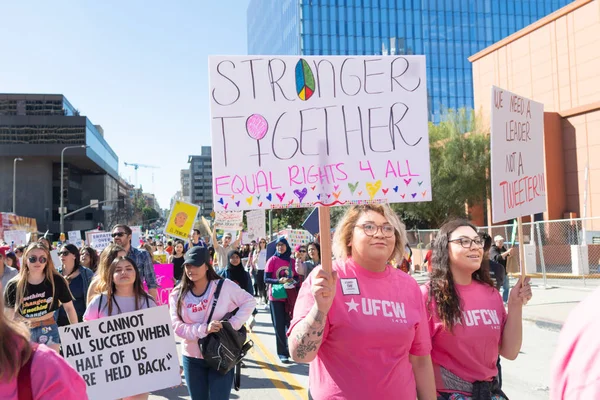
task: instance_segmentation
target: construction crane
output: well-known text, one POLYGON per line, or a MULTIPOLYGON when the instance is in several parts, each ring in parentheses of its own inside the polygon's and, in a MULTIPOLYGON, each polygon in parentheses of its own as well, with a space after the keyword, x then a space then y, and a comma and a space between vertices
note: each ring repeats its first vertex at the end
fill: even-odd
MULTIPOLYGON (((136 163, 130 163, 124 162, 125 167, 126 166, 130 166, 134 167, 135 173, 135 185, 137 188, 138 184, 138 170, 140 167, 142 168, 157 169, 161 167, 156 166, 140 164, 136 163)), ((154 173, 152 173, 152 182, 154 185, 154 173)))

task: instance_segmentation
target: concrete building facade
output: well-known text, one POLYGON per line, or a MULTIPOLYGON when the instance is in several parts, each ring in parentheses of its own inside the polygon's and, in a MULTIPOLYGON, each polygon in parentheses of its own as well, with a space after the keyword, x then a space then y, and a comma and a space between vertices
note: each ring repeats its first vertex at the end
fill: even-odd
POLYGON ((190 192, 191 202, 200 206, 199 216, 209 217, 213 207, 212 176, 212 158, 210 146, 202 146, 200 155, 191 155, 188 160, 190 167, 190 192))

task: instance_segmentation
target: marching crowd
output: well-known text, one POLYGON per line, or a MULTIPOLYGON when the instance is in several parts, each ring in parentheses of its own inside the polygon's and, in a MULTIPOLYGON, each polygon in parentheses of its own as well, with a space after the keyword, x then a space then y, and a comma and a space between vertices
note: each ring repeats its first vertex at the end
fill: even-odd
MULTIPOLYGON (((322 249, 318 241, 292 247, 284 236, 277 239, 275 253, 268 258, 266 237, 241 246, 241 235, 204 238, 194 229, 189 242, 149 240, 139 246, 132 245, 132 230, 126 225, 115 225, 111 232, 113 242, 99 254, 90 246, 59 245, 60 266, 52 262, 50 242, 45 237, 25 247, 0 247, 0 294, 0 387, 0 399, 86 399, 86 383, 61 356, 59 327, 157 306, 157 284, 153 259, 164 256, 172 266, 175 286, 168 299, 173 332, 182 339, 183 371, 191 399, 228 399, 234 382, 234 369, 221 372, 203 358, 205 338, 224 329, 242 330, 259 308, 270 309, 275 335, 277 354, 283 365, 293 362, 310 363, 308 391, 310 399, 502 400, 511 396, 502 389, 501 356, 512 361, 519 355, 523 339, 522 308, 533 297, 529 278, 520 279, 511 290, 505 273, 506 261, 511 255, 500 236, 493 239, 465 220, 451 220, 442 226, 427 257, 430 281, 421 286, 400 267, 408 246, 405 226, 387 205, 349 206, 335 229, 331 249, 322 249), (321 250, 325 257, 333 256, 331 269, 322 265, 321 250)), ((579 323, 579 329, 566 333, 552 371, 557 385, 550 390, 552 399, 600 399, 598 357, 585 357, 577 341, 589 325, 579 323), (567 361, 586 359, 587 365, 578 367, 567 361)), ((126 399, 148 399, 147 392, 126 399)))

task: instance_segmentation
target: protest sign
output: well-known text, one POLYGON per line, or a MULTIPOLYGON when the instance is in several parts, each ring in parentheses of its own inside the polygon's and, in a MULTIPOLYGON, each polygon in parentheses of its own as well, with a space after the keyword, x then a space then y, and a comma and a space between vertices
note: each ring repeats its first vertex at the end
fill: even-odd
POLYGON ((308 231, 302 230, 289 230, 285 235, 290 246, 293 250, 296 245, 300 245, 309 243, 312 239, 312 235, 308 231))
POLYGON ((544 132, 543 119, 544 115, 543 104, 525 98, 497 87, 492 87, 491 140, 491 175, 492 197, 492 221, 496 223, 523 216, 544 212, 546 208, 546 184, 544 164, 544 153, 543 140, 544 132))
POLYGON ((256 241, 260 238, 266 238, 266 227, 265 214, 264 210, 254 210, 246 213, 247 232, 244 236, 244 241, 248 243, 254 240, 256 241))
POLYGON ((28 243, 27 238, 27 232, 23 230, 4 230, 4 241, 9 245, 14 244, 14 246, 24 245, 28 243))
POLYGON ((141 227, 139 226, 131 226, 130 228, 132 231, 132 236, 131 240, 132 246, 138 247, 141 242, 141 227))
MULTIPOLYGON (((158 289, 157 287, 158 296, 157 300, 157 304, 162 305, 168 305, 168 299, 170 294, 174 287, 174 268, 173 264, 166 264, 166 262, 162 264, 155 264, 154 267, 158 289)), ((146 291, 148 291, 147 287, 146 282, 143 282, 143 286, 146 291)))
POLYGON ((85 380, 87 385, 87 393, 90 400, 108 400, 122 398, 175 386, 181 383, 179 363, 175 340, 167 306, 161 306, 58 328, 65 358, 85 380))
POLYGON ((306 229, 308 231, 313 235, 317 234, 319 231, 319 227, 318 208, 313 209, 313 210, 302 224, 302 227, 306 229))
POLYGON ((169 216, 165 231, 165 234, 174 237, 179 238, 186 241, 189 237, 200 208, 199 206, 189 203, 181 201, 176 201, 169 216))
POLYGON ((89 237, 90 245, 93 248, 97 251, 100 252, 106 248, 112 241, 112 237, 111 232, 95 232, 91 233, 89 237))
POLYGON ((233 231, 242 230, 243 226, 243 211, 230 211, 232 212, 224 211, 217 211, 215 217, 214 227, 218 229, 222 229, 226 231, 233 231))
POLYGON ((79 240, 81 240, 81 232, 79 231, 69 231, 68 234, 68 239, 69 243, 74 244, 79 240))
POLYGON ((50 251, 50 255, 55 268, 58 268, 62 266, 62 262, 58 253, 58 250, 56 249, 50 251))
POLYGON ((382 202, 411 202, 431 200, 431 190, 427 112, 426 61, 424 56, 351 56, 274 56, 216 56, 209 57, 213 158, 213 194, 215 211, 230 210, 325 206, 382 202))
POLYGON ((155 263, 160 264, 166 264, 167 262, 167 254, 153 254, 153 259, 155 263))

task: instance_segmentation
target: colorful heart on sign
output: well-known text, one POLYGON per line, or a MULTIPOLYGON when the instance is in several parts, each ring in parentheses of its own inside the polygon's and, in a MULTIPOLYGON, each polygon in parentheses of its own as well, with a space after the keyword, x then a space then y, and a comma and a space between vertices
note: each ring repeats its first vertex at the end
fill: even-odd
POLYGON ((246 200, 251 207, 253 200, 253 196, 249 196, 251 197, 246 198, 246 200))
POLYGON ((400 187, 396 186, 393 188, 394 192, 396 192, 397 193, 399 188, 400 187))
POLYGON ((301 203, 305 196, 306 196, 307 192, 307 188, 303 188, 301 191, 296 189, 292 192, 298 197, 299 202, 301 203))
POLYGON ((236 201, 235 203, 238 208, 240 204, 240 201, 236 201))
POLYGON ((285 192, 280 194, 278 193, 276 193, 277 197, 279 198, 280 202, 282 202, 285 196, 285 192))
POLYGON ((257 114, 253 114, 247 119, 246 124, 246 128, 248 135, 252 138, 256 140, 261 140, 266 135, 268 128, 268 124, 265 118, 261 115, 257 114))
POLYGON ((404 179, 404 181, 407 186, 411 183, 412 179, 404 179))
POLYGON ((223 205, 224 203, 224 199, 222 198, 221 197, 218 201, 219 203, 223 205))
POLYGON ((357 188, 359 184, 359 182, 354 183, 356 184, 348 183, 348 186, 351 192, 351 194, 355 194, 354 193, 357 188))
POLYGON ((366 183, 366 188, 371 200, 375 197, 376 193, 380 190, 382 183, 381 179, 373 183, 369 182, 366 183))
POLYGON ((268 201, 272 201, 272 195, 270 192, 266 197, 268 201))

